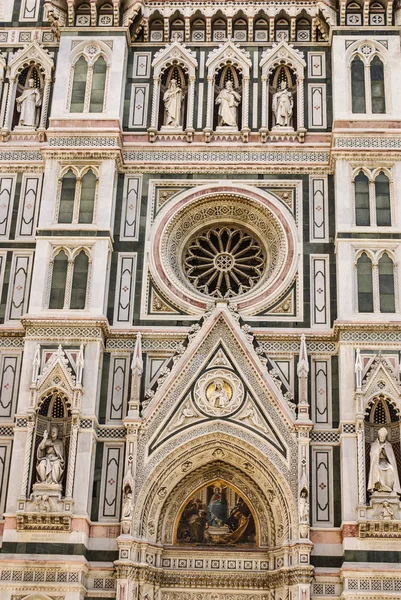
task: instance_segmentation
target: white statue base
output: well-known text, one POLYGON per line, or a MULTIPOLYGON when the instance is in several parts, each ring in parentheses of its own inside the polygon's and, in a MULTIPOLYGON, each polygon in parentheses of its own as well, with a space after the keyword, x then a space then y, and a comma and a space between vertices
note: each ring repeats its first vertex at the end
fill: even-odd
POLYGON ((399 496, 395 493, 381 492, 374 492, 371 496, 368 506, 358 506, 359 537, 366 538, 385 538, 392 537, 399 538, 401 531, 401 505, 399 496))
POLYGON ((20 133, 27 133, 31 134, 36 133, 37 129, 36 127, 32 126, 30 126, 18 125, 14 127, 13 132, 20 133))
POLYGON ((271 130, 272 133, 287 134, 285 133, 293 134, 294 132, 294 128, 291 126, 285 126, 275 125, 271 130))
POLYGON ((217 126, 216 129, 216 133, 238 133, 238 127, 230 126, 217 126))
POLYGON ((33 486, 33 493, 32 491, 33 496, 44 495, 55 498, 60 499, 62 491, 62 485, 60 484, 38 483, 34 483, 33 486))
POLYGON ((183 129, 182 126, 178 127, 171 125, 163 125, 160 130, 161 133, 183 133, 183 129))

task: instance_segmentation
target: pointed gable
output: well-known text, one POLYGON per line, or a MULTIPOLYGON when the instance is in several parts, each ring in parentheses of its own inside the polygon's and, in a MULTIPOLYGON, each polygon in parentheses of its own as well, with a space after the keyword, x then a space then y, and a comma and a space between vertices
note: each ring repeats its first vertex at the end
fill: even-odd
POLYGON ((242 49, 230 39, 225 42, 226 43, 220 45, 215 49, 209 53, 206 65, 209 75, 215 74, 219 69, 228 64, 231 64, 246 76, 249 76, 250 69, 252 65, 250 58, 249 52, 242 49))
POLYGON ((157 76, 167 68, 174 65, 181 66, 191 76, 195 76, 195 71, 198 65, 197 61, 193 52, 183 44, 177 41, 173 41, 171 44, 165 45, 167 46, 156 53, 152 62, 152 66, 154 70, 154 75, 157 76))

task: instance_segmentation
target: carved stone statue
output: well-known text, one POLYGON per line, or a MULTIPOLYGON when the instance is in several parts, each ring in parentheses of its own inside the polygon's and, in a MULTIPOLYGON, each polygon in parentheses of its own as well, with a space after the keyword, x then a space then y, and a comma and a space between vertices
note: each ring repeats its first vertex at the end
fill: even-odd
POLYGON ((280 87, 273 97, 272 108, 275 118, 275 125, 282 127, 291 127, 291 119, 293 112, 293 96, 291 92, 287 87, 287 83, 283 80, 281 83, 280 87))
POLYGON ((220 92, 216 99, 216 104, 220 106, 218 111, 219 119, 218 126, 238 127, 237 118, 237 108, 241 101, 241 95, 233 89, 233 85, 231 81, 227 81, 224 88, 220 92))
POLYGON ((309 506, 308 493, 306 489, 305 488, 301 490, 299 501, 299 521, 302 523, 309 523, 309 506))
POLYGON ((378 437, 372 445, 370 453, 370 468, 368 486, 368 492, 385 492, 389 493, 394 492, 401 495, 401 490, 395 456, 392 446, 387 440, 388 432, 384 426, 378 433, 378 437))
POLYGON ((123 493, 122 518, 129 518, 131 517, 132 509, 133 493, 132 488, 129 482, 126 482, 124 486, 123 493))
POLYGON ((227 393, 224 387, 224 382, 220 379, 216 379, 214 382, 214 390, 210 394, 209 401, 212 406, 216 408, 223 408, 227 406, 229 402, 229 398, 227 393))
POLYGON ((181 89, 177 84, 177 80, 172 79, 169 84, 168 88, 165 92, 163 97, 163 101, 165 106, 165 126, 176 127, 181 127, 183 93, 181 89))
POLYGON ((64 442, 58 436, 58 430, 57 426, 52 426, 50 432, 50 440, 46 429, 42 440, 37 449, 37 463, 36 468, 38 477, 37 479, 38 483, 55 484, 60 484, 65 469, 64 448, 64 442))
POLYGON ((30 78, 28 82, 28 86, 16 100, 17 110, 20 113, 19 126, 32 127, 36 127, 38 123, 38 109, 42 103, 42 96, 40 90, 36 87, 34 79, 30 78))

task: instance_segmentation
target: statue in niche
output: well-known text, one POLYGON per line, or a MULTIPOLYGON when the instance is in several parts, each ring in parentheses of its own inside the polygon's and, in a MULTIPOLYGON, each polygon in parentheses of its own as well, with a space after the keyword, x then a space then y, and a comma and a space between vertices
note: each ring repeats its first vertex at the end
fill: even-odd
POLYGON ((218 111, 219 119, 218 126, 238 127, 237 118, 237 108, 241 101, 241 95, 234 90, 232 82, 228 80, 225 85, 216 98, 216 104, 220 106, 218 111))
POLYGON ((368 492, 380 492, 401 494, 401 490, 395 456, 392 446, 387 440, 388 430, 384 427, 379 430, 377 439, 371 444, 370 457, 370 468, 368 486, 368 492))
POLYGON ((303 488, 300 493, 299 506, 299 521, 302 523, 309 523, 309 505, 308 494, 307 489, 303 488))
POLYGON ((181 127, 182 109, 183 94, 182 90, 178 85, 176 80, 172 79, 170 82, 168 87, 163 96, 163 100, 165 108, 165 125, 171 127, 181 127))
POLYGON ((130 518, 132 513, 133 491, 131 486, 129 482, 127 481, 124 486, 123 493, 122 516, 124 518, 130 518))
POLYGON ((30 127, 37 127, 39 114, 39 108, 42 103, 42 95, 40 89, 36 87, 34 79, 30 78, 28 81, 28 87, 26 87, 20 96, 16 98, 17 111, 20 113, 19 126, 30 127))
POLYGON ((280 85, 280 87, 273 96, 272 108, 275 118, 275 125, 282 127, 291 127, 291 119, 293 112, 293 108, 294 104, 292 92, 287 88, 287 83, 284 79, 280 85))
POLYGON ((64 450, 64 442, 58 436, 58 430, 57 426, 52 426, 50 432, 50 438, 49 440, 47 430, 45 430, 42 441, 40 443, 37 450, 37 463, 36 468, 38 477, 37 479, 38 483, 55 484, 60 484, 61 482, 65 467, 64 450))

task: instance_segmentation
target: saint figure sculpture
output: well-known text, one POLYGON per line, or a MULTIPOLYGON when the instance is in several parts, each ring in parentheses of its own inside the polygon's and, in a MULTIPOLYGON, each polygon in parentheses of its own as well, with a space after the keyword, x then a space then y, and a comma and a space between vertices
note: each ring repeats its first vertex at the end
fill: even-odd
POLYGON ((237 107, 239 106, 242 96, 233 89, 233 85, 231 81, 227 81, 224 88, 220 92, 216 99, 216 104, 220 105, 218 111, 219 119, 219 126, 238 127, 237 118, 237 107))
POLYGON ((392 446, 387 440, 388 430, 384 427, 379 430, 377 438, 371 447, 370 454, 370 468, 368 486, 368 492, 385 492, 389 493, 394 492, 401 495, 401 490, 396 460, 392 446))
POLYGON ((280 87, 273 97, 272 108, 275 118, 275 122, 276 126, 289 127, 290 125, 291 119, 293 112, 293 104, 294 106, 293 97, 291 91, 287 88, 287 84, 285 80, 283 80, 280 85, 280 87))
POLYGON ((181 88, 177 85, 177 81, 173 78, 170 82, 168 87, 163 96, 163 100, 165 107, 165 125, 175 127, 181 127, 181 118, 183 94, 181 88))
POLYGON ((57 426, 52 426, 50 432, 50 440, 46 429, 42 440, 37 449, 37 463, 36 467, 38 478, 38 483, 55 484, 60 484, 63 476, 65 466, 64 451, 64 443, 58 436, 58 430, 57 426))
POLYGON ((36 87, 34 79, 30 78, 28 82, 28 86, 16 100, 17 110, 20 114, 19 123, 20 126, 31 127, 36 127, 38 119, 38 109, 42 103, 42 98, 40 90, 36 87))

